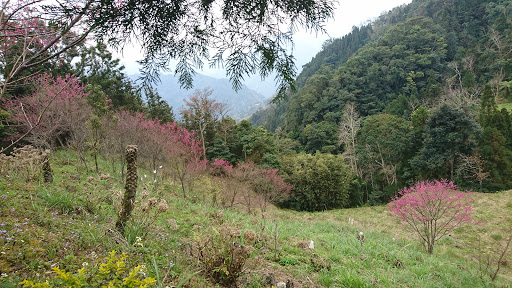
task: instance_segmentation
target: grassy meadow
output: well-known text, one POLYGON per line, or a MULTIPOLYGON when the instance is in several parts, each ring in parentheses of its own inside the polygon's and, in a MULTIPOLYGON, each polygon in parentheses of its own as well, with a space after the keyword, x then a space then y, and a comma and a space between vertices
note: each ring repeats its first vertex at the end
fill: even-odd
POLYGON ((229 209, 214 201, 215 182, 207 176, 197 180, 185 199, 182 195, 180 186, 164 177, 165 167, 152 171, 140 169, 136 206, 123 238, 116 230, 115 225, 123 192, 120 167, 112 166, 100 158, 100 173, 95 173, 92 161, 87 172, 75 154, 67 151, 57 151, 50 159, 54 175, 53 184, 43 184, 41 176, 30 180, 30 171, 11 169, 0 174, 0 287, 19 287, 18 283, 24 279, 43 282, 54 277, 52 268, 57 267, 74 273, 82 267, 95 271, 111 251, 128 254, 125 263, 129 268, 142 265, 145 277, 155 278, 155 287, 268 287, 274 282, 292 282, 294 287, 512 287, 512 248, 502 257, 496 279, 492 282, 489 275, 496 271, 498 258, 512 232, 512 190, 493 194, 474 193, 474 207, 476 224, 458 229, 438 242, 432 255, 427 254, 412 231, 394 219, 386 206, 365 207, 313 213, 291 211, 270 207, 263 213, 256 203, 253 207, 238 203, 229 209), (218 281, 220 273, 232 275, 236 281, 218 281), (147 206, 151 199, 166 203, 168 207, 147 206), (244 248, 244 253, 236 255, 230 245, 244 248), (221 264, 215 262, 219 255, 227 256, 221 264), (239 272, 231 266, 240 266, 239 272), (365 239, 358 236, 362 231, 365 239))

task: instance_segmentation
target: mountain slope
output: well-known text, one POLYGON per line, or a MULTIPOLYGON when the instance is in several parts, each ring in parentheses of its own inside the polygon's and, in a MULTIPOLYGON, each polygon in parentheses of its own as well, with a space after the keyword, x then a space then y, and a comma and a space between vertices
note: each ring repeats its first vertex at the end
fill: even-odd
MULTIPOLYGON (((231 84, 228 79, 219 79, 200 74, 195 75, 193 84, 194 88, 189 90, 180 88, 177 77, 173 75, 168 74, 166 75, 161 75, 161 81, 155 87, 162 99, 168 102, 175 112, 179 112, 180 108, 184 105, 184 100, 194 93, 194 89, 213 89, 212 98, 219 102, 228 104, 230 110, 228 113, 229 116, 237 120, 245 118, 264 105, 266 98, 256 91, 250 89, 243 84, 241 91, 234 91, 231 84)), ((131 79, 136 80, 140 75, 129 75, 131 79)))
POLYGON ((366 26, 355 28, 345 37, 326 43, 321 51, 304 69, 297 79, 298 90, 273 108, 258 112, 253 119, 256 125, 263 124, 270 132, 280 127, 293 138, 300 141, 303 146, 311 146, 311 153, 337 141, 337 130, 342 116, 341 111, 344 105, 353 102, 363 117, 385 112, 409 119, 413 110, 420 105, 432 107, 441 101, 466 101, 454 98, 470 95, 479 96, 479 90, 493 79, 504 82, 512 80, 512 62, 509 52, 512 48, 512 17, 509 12, 512 4, 508 1, 415 0, 411 4, 398 7, 366 26), (330 139, 309 139, 308 134, 330 139), (319 145, 309 145, 312 141, 319 145))
MULTIPOLYGON (((14 170, 8 174, 0 174, 0 220, 1 224, 0 287, 16 287, 23 278, 39 282, 52 281, 57 273, 52 272, 53 266, 73 273, 82 267, 87 274, 86 281, 96 281, 92 276, 109 252, 126 253, 125 265, 128 270, 139 265, 146 268, 144 276, 158 279, 158 287, 179 286, 185 282, 187 287, 219 287, 210 275, 231 262, 219 262, 221 266, 208 265, 212 255, 234 255, 229 248, 241 244, 251 252, 241 265, 241 272, 237 280, 238 287, 268 287, 265 280, 271 273, 277 282, 289 280, 297 287, 509 287, 512 280, 510 262, 511 252, 506 253, 496 281, 491 282, 487 272, 495 272, 497 258, 510 234, 509 224, 512 219, 512 190, 494 194, 475 193, 473 205, 477 224, 456 229, 452 234, 438 241, 433 256, 426 253, 413 231, 395 221, 386 206, 365 207, 312 213, 278 209, 271 207, 263 214, 254 200, 251 214, 241 202, 231 209, 210 201, 211 185, 197 185, 187 199, 179 196, 180 187, 159 173, 155 178, 161 186, 151 185, 152 180, 139 180, 150 187, 147 191, 140 185, 134 211, 127 226, 125 238, 117 233, 115 226, 123 190, 123 182, 119 173, 99 175, 91 170, 81 175, 77 174, 81 161, 76 154, 60 150, 52 154, 55 183, 26 182, 21 170, 14 170), (153 199, 166 200, 165 208, 146 206, 153 199), (364 232, 364 241, 358 240, 359 232, 364 232), (490 267, 484 266, 488 258, 490 267), (314 249, 309 248, 312 240, 314 249)), ((111 171, 110 164, 100 157, 100 171, 111 171)), ((138 167, 141 175, 153 173, 138 167)))

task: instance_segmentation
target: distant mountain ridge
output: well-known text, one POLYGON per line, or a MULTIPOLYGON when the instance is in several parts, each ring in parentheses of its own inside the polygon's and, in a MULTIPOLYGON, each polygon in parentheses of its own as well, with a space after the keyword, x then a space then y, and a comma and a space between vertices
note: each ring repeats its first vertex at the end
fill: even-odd
MULTIPOLYGON (((233 90, 232 85, 228 79, 219 79, 200 74, 196 74, 193 81, 194 89, 183 89, 178 82, 178 78, 170 74, 165 74, 161 76, 161 82, 155 85, 155 88, 163 99, 172 107, 174 112, 177 114, 184 104, 184 99, 188 99, 190 95, 192 95, 196 89, 209 89, 213 90, 212 96, 217 102, 226 103, 230 109, 228 115, 234 119, 239 120, 247 117, 262 107, 266 106, 267 100, 262 94, 249 88, 245 85, 238 91, 233 90)), ((135 81, 142 75, 139 74, 133 74, 128 77, 135 81)))

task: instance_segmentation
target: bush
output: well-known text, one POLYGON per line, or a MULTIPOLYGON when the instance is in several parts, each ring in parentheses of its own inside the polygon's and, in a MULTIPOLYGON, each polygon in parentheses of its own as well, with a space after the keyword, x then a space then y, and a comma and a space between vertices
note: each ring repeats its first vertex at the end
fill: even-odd
POLYGON ((101 264, 98 270, 89 269, 86 262, 83 263, 83 267, 73 274, 57 267, 53 267, 53 272, 57 275, 53 282, 56 285, 50 285, 48 282, 38 283, 27 280, 21 282, 22 287, 33 288, 67 287, 73 288, 78 287, 124 287, 128 288, 139 287, 139 288, 154 287, 155 279, 145 277, 145 267, 140 265, 128 271, 126 265, 125 260, 128 256, 126 254, 116 255, 116 251, 112 251, 106 259, 106 263, 101 264))
POLYGON ((281 165, 287 182, 293 185, 292 195, 289 201, 282 204, 296 210, 318 211, 346 207, 350 205, 349 194, 350 186, 352 179, 352 175, 349 168, 345 165, 341 156, 337 155, 325 154, 317 152, 315 155, 305 154, 304 153, 283 158, 281 165))
POLYGON ((457 190, 456 185, 445 180, 439 181, 431 181, 419 182, 413 187, 402 189, 389 205, 389 210, 405 224, 409 225, 418 235, 422 243, 429 254, 432 254, 435 242, 454 229, 466 223, 472 222, 472 217, 473 212, 470 204, 472 200, 468 193, 463 193, 457 190))
POLYGON ((12 173, 10 176, 16 176, 27 181, 27 182, 37 180, 42 173, 41 172, 44 164, 50 153, 50 150, 41 150, 29 145, 18 148, 14 148, 12 155, 8 156, 0 153, 0 175, 8 175, 12 173))
POLYGON ((236 241, 241 239, 241 232, 226 225, 222 225, 218 230, 212 227, 207 236, 200 237, 194 245, 193 254, 198 260, 201 266, 203 267, 206 274, 218 283, 228 287, 234 286, 238 278, 242 273, 247 259, 249 258, 252 248, 241 244, 236 241))

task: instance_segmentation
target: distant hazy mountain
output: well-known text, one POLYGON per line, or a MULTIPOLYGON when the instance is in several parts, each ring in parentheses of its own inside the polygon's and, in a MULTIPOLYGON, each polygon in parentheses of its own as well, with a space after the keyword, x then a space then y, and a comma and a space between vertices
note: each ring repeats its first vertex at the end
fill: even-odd
POLYGON ((260 76, 258 75, 252 75, 251 77, 247 77, 245 80, 245 85, 249 87, 251 89, 257 91, 268 99, 269 98, 273 97, 277 91, 277 85, 274 81, 275 74, 273 73, 263 81, 262 81, 260 76))
MULTIPOLYGON (((193 94, 195 89, 201 89, 208 88, 213 90, 212 97, 218 102, 225 103, 229 105, 230 110, 228 115, 234 119, 239 120, 247 117, 257 110, 266 105, 266 97, 244 85, 240 91, 234 91, 231 84, 228 79, 218 79, 200 74, 196 74, 193 81, 194 88, 189 90, 180 88, 177 77, 173 75, 161 75, 161 83, 155 86, 160 96, 171 106, 176 114, 184 105, 184 99, 188 99, 189 96, 193 94)), ((128 76, 135 81, 141 75, 136 74, 128 76)))

